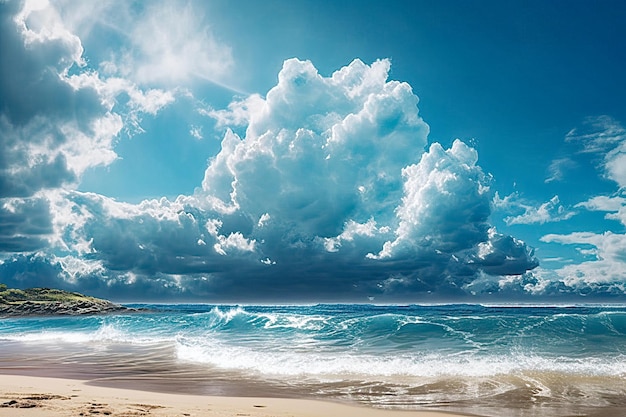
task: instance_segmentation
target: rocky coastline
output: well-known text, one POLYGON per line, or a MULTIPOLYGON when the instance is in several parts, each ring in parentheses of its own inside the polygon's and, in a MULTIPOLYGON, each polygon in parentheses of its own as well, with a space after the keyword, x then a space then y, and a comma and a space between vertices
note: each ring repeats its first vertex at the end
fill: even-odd
POLYGON ((33 288, 24 290, 8 289, 0 283, 0 317, 48 316, 68 316, 108 314, 130 312, 136 312, 136 309, 128 308, 110 301, 88 296, 78 293, 46 288, 33 288))

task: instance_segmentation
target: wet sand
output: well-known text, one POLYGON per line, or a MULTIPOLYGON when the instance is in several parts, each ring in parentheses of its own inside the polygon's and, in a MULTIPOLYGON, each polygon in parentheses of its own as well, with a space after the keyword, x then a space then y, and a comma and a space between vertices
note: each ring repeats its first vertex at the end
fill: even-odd
MULTIPOLYGON (((483 396, 479 391, 473 398, 455 399, 466 381, 450 379, 427 383, 400 394, 391 387, 355 381, 293 383, 289 378, 278 379, 209 367, 177 360, 173 347, 168 345, 91 347, 87 349, 60 343, 25 344, 17 342, 0 342, 0 416, 79 416, 102 415, 125 416, 231 416, 267 417, 360 416, 427 416, 476 415, 492 417, 622 417, 626 415, 626 399, 623 395, 623 378, 612 379, 587 377, 577 382, 572 374, 564 381, 562 375, 536 375, 537 380, 556 379, 550 383, 554 391, 548 397, 529 382, 527 386, 513 379, 509 382, 521 387, 495 395, 483 396), (572 391, 572 386, 579 387, 579 391, 572 391)), ((487 390, 492 388, 493 380, 484 380, 487 390)))
POLYGON ((48 417, 91 416, 136 417, 143 416, 166 417, 178 416, 185 417, 380 417, 386 416, 401 417, 458 417, 462 414, 425 411, 390 411, 332 402, 303 399, 290 399, 259 397, 233 397, 175 394, 88 385, 86 381, 18 375, 0 375, 0 416, 48 417))

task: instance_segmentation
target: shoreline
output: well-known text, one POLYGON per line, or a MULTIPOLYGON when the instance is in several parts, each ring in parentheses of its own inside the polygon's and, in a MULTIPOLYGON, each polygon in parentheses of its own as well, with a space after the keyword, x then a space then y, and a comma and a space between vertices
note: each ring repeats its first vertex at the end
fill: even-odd
MULTIPOLYGON (((182 307, 176 311, 155 310, 155 314, 96 317, 64 317, 8 319, 0 325, 0 376, 0 383, 11 376, 45 378, 46 384, 17 393, 4 386, 0 415, 20 415, 20 401, 34 410, 48 407, 52 411, 38 415, 112 415, 123 417, 149 415, 130 406, 142 402, 134 397, 149 391, 154 398, 205 398, 229 398, 232 406, 239 406, 244 398, 297 400, 283 415, 293 417, 344 416, 347 412, 307 414, 308 402, 338 404, 370 414, 422 416, 564 417, 576 415, 590 417, 621 417, 626 415, 626 363, 619 354, 620 337, 611 332, 611 325, 624 326, 624 312, 607 314, 605 309, 543 312, 529 315, 526 311, 483 314, 469 307, 396 309, 296 308, 246 308, 182 307), (110 394, 96 393, 92 403, 108 404, 109 409, 90 409, 81 395, 82 412, 69 389, 55 393, 47 389, 65 381, 96 389, 118 389, 115 398, 132 397, 133 402, 113 406, 110 394), (571 329, 582 322, 595 332, 571 340, 571 329), (505 329, 504 339, 485 350, 476 348, 492 341, 495 329, 505 329), (61 408, 73 406, 73 413, 54 412, 54 407, 61 408), (592 335, 603 334, 602 345, 592 335), (528 335, 523 328, 539 329, 528 335)), ((150 415, 168 415, 280 417, 280 413, 253 414, 247 409, 237 409, 231 414, 215 414, 203 409, 192 412, 152 401, 150 415), (168 406, 171 414, 153 411, 168 406)), ((252 411, 268 411, 265 405, 252 411)))
POLYGON ((140 416, 169 417, 173 416, 196 417, 380 417, 388 416, 405 417, 466 417, 472 415, 439 411, 413 411, 378 409, 356 404, 313 399, 296 398, 196 395, 165 393, 143 390, 139 387, 134 389, 99 386, 96 380, 83 380, 9 374, 0 374, 0 417, 18 415, 28 417, 41 417, 98 416, 103 415, 123 417, 140 416))

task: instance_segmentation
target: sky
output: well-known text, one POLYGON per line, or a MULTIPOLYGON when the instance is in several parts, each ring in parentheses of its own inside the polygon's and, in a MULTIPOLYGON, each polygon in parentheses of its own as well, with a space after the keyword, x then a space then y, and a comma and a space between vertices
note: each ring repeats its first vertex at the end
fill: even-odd
POLYGON ((626 302, 626 25, 626 5, 621 1, 350 1, 276 0, 148 1, 0 0, 0 281, 12 287, 57 287, 120 301, 274 303, 331 302, 429 303, 433 302, 544 303, 626 302))

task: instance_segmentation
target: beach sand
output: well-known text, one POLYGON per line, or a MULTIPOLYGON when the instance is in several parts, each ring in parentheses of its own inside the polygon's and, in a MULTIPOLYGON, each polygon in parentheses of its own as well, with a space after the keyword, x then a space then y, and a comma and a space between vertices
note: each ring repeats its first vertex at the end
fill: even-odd
POLYGON ((303 399, 294 399, 210 396, 171 394, 137 390, 95 386, 79 380, 11 375, 0 375, 0 417, 9 416, 39 417, 94 416, 133 417, 145 416, 164 417, 178 416, 183 417, 358 417, 448 417, 461 415, 441 412, 421 411, 390 411, 332 402, 303 399))

